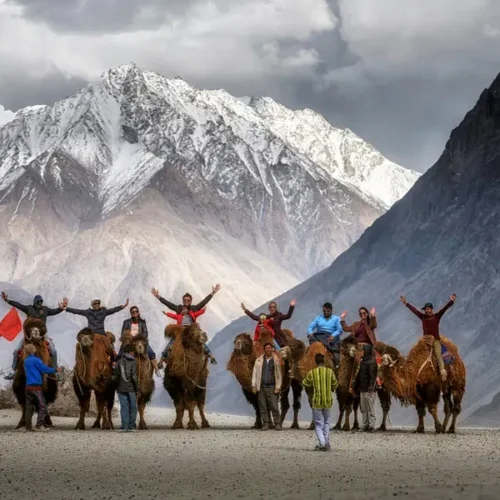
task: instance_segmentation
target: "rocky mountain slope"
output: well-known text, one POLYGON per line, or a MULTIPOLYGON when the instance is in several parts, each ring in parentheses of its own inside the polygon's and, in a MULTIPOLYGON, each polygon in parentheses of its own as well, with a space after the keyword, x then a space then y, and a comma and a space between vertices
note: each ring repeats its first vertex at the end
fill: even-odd
POLYGON ((168 79, 130 64, 107 71, 98 82, 51 106, 35 106, 19 111, 14 119, 0 129, 0 278, 32 292, 41 291, 52 303, 65 293, 74 307, 86 307, 94 294, 99 296, 109 305, 122 304, 127 296, 139 305, 151 324, 158 344, 165 321, 159 303, 149 293, 150 286, 157 286, 165 297, 176 298, 188 290, 201 300, 216 282, 223 284, 223 290, 211 304, 203 321, 210 333, 237 317, 241 299, 252 306, 289 288, 326 266, 385 211, 386 204, 394 200, 382 189, 379 194, 352 188, 362 159, 366 157, 362 175, 382 165, 400 195, 418 176, 390 163, 359 138, 336 145, 332 127, 318 118, 307 126, 337 155, 317 162, 291 133, 297 124, 292 120, 286 129, 288 110, 276 105, 276 112, 243 102, 222 91, 199 91, 180 79, 168 79))
MULTIPOLYGON (((497 302, 500 280, 498 221, 500 217, 500 76, 481 95, 476 105, 452 133, 438 162, 420 178, 409 192, 365 232, 354 245, 336 259, 331 266, 277 298, 284 310, 287 300, 297 299, 297 310, 289 324, 299 337, 304 337, 307 326, 325 300, 332 300, 339 314, 344 308, 349 310, 348 322, 355 320, 358 306, 377 307, 379 319, 378 337, 407 351, 421 333, 421 324, 399 301, 399 296, 404 293, 409 301, 420 307, 429 300, 438 306, 444 304, 452 292, 458 293, 457 303, 442 321, 442 332, 452 338, 458 345, 468 367, 468 383, 464 406, 463 419, 484 405, 488 405, 500 389, 500 371, 498 367, 500 334, 498 328, 500 314, 497 302)), ((213 378, 212 403, 214 407, 235 406, 246 409, 230 376, 221 370, 213 378)), ((228 357, 235 334, 254 328, 247 318, 241 318, 220 332, 211 343, 220 359, 228 357)))

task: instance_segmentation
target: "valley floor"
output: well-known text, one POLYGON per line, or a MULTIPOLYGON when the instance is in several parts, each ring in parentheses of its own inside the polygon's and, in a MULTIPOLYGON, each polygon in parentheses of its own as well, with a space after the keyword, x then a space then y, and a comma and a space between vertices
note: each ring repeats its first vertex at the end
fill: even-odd
POLYGON ((76 419, 54 418, 56 428, 44 434, 26 433, 13 430, 19 416, 17 411, 0 411, 0 488, 3 500, 27 498, 35 499, 146 498, 198 498, 231 499, 239 498, 308 499, 333 498, 337 500, 358 499, 367 500, 400 496, 410 499, 498 499, 500 460, 500 431, 494 430, 466 429, 455 435, 415 435, 410 430, 400 429, 369 435, 358 433, 332 433, 332 453, 314 452, 315 438, 313 431, 250 431, 251 419, 217 414, 206 415, 214 428, 201 431, 173 431, 165 427, 173 421, 172 411, 151 409, 147 413, 151 430, 125 434, 95 430, 73 431, 76 419))

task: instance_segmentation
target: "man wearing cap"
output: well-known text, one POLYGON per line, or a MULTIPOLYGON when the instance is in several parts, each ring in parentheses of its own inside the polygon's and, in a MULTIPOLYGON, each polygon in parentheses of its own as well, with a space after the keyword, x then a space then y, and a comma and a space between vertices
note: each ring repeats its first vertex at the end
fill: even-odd
POLYGON ((335 364, 338 367, 340 363, 340 350, 339 346, 340 342, 340 336, 343 332, 342 330, 340 317, 333 314, 333 307, 331 303, 327 302, 323 305, 323 314, 316 317, 309 326, 307 332, 310 345, 311 344, 318 341, 324 344, 328 351, 332 353, 335 364))
POLYGON ((443 383, 447 378, 447 374, 442 356, 441 347, 441 342, 439 328, 440 321, 445 312, 454 304, 457 297, 456 294, 452 294, 448 303, 442 308, 436 312, 434 312, 434 308, 432 303, 426 303, 421 311, 409 303, 404 296, 399 297, 404 305, 418 317, 421 319, 423 328, 423 336, 432 336, 434 339, 433 344, 433 348, 438 364, 443 383))
MULTIPOLYGON (((1 295, 2 299, 7 303, 26 314, 27 318, 35 318, 41 320, 45 325, 48 316, 53 316, 62 312, 67 308, 68 300, 65 296, 60 303, 58 308, 50 308, 44 305, 42 296, 36 295, 33 300, 33 304, 25 305, 9 299, 7 294, 2 290, 1 295)), ((24 345, 24 337, 16 348, 13 354, 12 373, 3 378, 7 380, 12 380, 18 364, 19 354, 24 345)), ((48 338, 47 340, 53 367, 57 367, 57 353, 53 340, 48 338)))

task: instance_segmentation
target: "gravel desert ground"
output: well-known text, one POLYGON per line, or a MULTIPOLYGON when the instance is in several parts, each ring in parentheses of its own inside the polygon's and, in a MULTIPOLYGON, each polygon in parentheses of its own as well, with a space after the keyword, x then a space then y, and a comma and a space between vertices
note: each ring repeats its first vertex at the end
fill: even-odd
POLYGON ((250 431, 251 419, 217 414, 208 415, 213 428, 201 431, 171 430, 166 426, 173 421, 171 411, 151 409, 147 413, 150 426, 148 431, 124 434, 97 430, 73 431, 76 419, 54 418, 55 428, 44 434, 27 433, 13 430, 20 414, 16 411, 0 411, 0 492, 3 500, 27 498, 33 499, 148 498, 229 498, 322 499, 333 498, 337 500, 403 497, 409 499, 497 499, 500 495, 500 432, 496 430, 463 429, 456 435, 414 434, 408 429, 394 429, 386 433, 333 433, 333 451, 329 453, 314 452, 315 437, 312 431, 250 431))

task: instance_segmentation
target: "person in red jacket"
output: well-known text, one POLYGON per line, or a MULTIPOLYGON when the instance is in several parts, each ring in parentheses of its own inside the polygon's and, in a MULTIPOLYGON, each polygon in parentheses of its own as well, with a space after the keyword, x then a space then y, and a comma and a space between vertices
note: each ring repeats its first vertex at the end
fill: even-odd
POLYGON ((183 325, 183 321, 186 315, 190 316, 192 320, 192 323, 196 323, 197 318, 202 315, 206 312, 206 308, 201 309, 197 311, 188 310, 187 308, 184 308, 181 313, 177 314, 178 313, 167 312, 165 311, 163 312, 166 316, 176 320, 177 325, 183 325))
POLYGON ((447 378, 447 373, 444 365, 439 327, 441 318, 448 309, 453 306, 457 297, 456 294, 452 294, 449 301, 446 305, 436 312, 434 312, 433 303, 426 303, 421 311, 408 302, 404 296, 400 297, 402 303, 422 321, 423 331, 424 336, 428 335, 434 337, 433 347, 434 353, 436 357, 440 371, 441 376, 443 383, 447 378))
POLYGON ((253 337, 254 342, 258 342, 260 339, 260 335, 263 330, 266 330, 270 332, 273 338, 273 342, 274 344, 275 350, 280 351, 280 346, 279 346, 275 337, 275 333, 272 327, 272 321, 267 317, 266 313, 260 313, 258 317, 259 319, 255 329, 254 338, 253 337))

